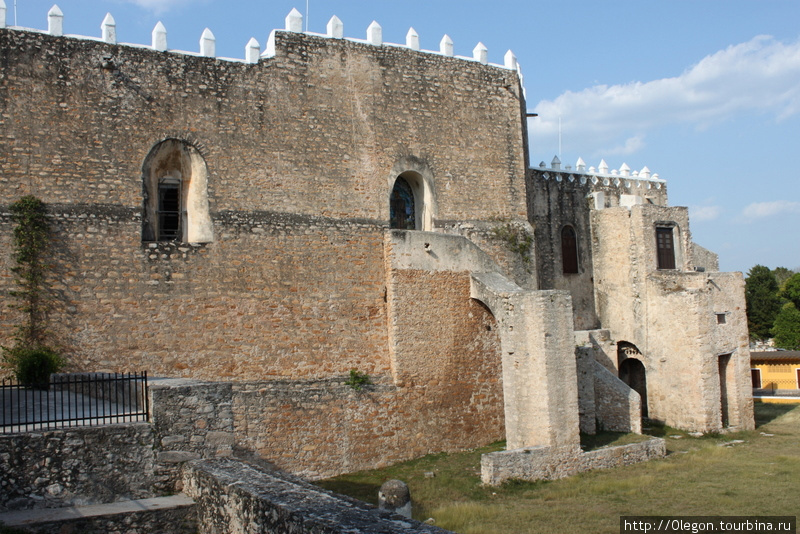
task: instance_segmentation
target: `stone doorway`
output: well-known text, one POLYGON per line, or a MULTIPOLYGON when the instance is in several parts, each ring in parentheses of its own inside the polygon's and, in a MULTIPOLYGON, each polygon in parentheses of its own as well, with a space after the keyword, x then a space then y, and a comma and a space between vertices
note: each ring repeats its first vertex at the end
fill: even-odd
POLYGON ((619 368, 618 375, 621 380, 640 395, 641 399, 641 414, 643 418, 648 417, 648 406, 646 376, 646 370, 644 365, 641 360, 642 355, 638 349, 630 343, 620 342, 618 345, 618 354, 619 368))

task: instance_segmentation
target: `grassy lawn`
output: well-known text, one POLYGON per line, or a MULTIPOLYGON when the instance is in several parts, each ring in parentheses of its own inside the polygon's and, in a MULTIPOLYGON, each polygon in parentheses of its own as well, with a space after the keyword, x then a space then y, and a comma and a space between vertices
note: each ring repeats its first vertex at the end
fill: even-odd
MULTIPOLYGON (((378 487, 387 479, 398 478, 409 485, 414 503, 414 517, 419 520, 434 519, 437 526, 464 534, 583 533, 618 533, 620 515, 767 515, 800 516, 800 405, 756 404, 756 431, 692 438, 684 432, 666 427, 653 427, 646 432, 666 439, 668 454, 666 458, 628 467, 586 473, 564 480, 534 483, 515 481, 496 487, 483 487, 480 481, 480 457, 482 453, 502 449, 502 442, 464 453, 432 455, 379 470, 349 474, 319 482, 320 486, 376 504, 378 487)), ((594 447, 624 441, 629 438, 608 435, 587 445, 594 447)))

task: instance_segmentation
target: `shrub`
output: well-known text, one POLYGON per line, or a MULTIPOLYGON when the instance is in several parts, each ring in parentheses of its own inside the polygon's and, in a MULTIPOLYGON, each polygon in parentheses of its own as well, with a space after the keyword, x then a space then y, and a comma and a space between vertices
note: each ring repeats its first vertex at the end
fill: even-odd
POLYGON ((348 380, 344 384, 357 391, 361 390, 365 386, 371 384, 371 381, 367 373, 361 373, 355 369, 351 369, 348 380))
POLYGON ((17 347, 12 349, 7 349, 5 358, 10 365, 17 380, 22 384, 28 386, 40 386, 48 384, 50 375, 59 371, 66 364, 63 358, 54 350, 48 347, 37 347, 31 348, 17 347))

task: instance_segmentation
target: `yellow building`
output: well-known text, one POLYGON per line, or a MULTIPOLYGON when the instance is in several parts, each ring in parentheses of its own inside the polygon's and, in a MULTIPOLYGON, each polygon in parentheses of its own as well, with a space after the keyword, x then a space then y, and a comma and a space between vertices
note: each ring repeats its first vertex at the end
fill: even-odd
POLYGON ((751 352, 751 372, 753 384, 753 397, 756 402, 800 402, 800 351, 780 351, 751 352))

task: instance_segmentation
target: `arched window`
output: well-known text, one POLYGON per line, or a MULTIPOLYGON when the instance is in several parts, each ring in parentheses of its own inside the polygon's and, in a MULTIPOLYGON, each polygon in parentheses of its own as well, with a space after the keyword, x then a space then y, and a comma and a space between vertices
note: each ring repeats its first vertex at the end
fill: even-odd
POLYGON ((396 180, 390 196, 390 228, 397 229, 413 230, 417 229, 417 214, 414 191, 406 179, 402 176, 398 176, 396 180))
POLYGON ((579 272, 578 263, 578 252, 576 232, 572 226, 563 226, 561 233, 562 265, 562 272, 565 274, 575 274, 579 272))
POLYGON ((213 241, 213 230, 209 210, 207 194, 207 170, 205 161, 197 149, 188 143, 177 139, 168 139, 154 146, 145 160, 142 173, 144 205, 142 241, 171 241, 205 243, 213 241))

